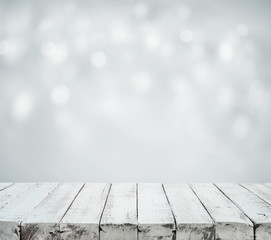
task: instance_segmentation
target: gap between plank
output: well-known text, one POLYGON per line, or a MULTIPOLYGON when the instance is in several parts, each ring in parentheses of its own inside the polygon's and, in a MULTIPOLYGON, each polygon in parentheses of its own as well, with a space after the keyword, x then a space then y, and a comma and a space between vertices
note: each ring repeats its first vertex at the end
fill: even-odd
POLYGON ((241 184, 242 183, 238 183, 239 185, 247 190, 257 197, 262 200, 266 203, 271 206, 271 204, 270 203, 266 201, 255 193, 241 184))
POLYGON ((175 229, 173 229, 173 240, 176 240, 177 230, 177 224, 175 216, 173 212, 173 209, 172 208, 169 200, 164 187, 164 184, 162 184, 162 188, 166 198, 171 210, 171 212, 173 216, 174 221, 175 229))
POLYGON ((227 198, 243 213, 252 223, 253 224, 253 228, 254 240, 256 240, 256 223, 242 210, 237 203, 236 203, 225 194, 222 189, 221 189, 214 183, 212 184, 227 198))
POLYGON ((138 183, 136 183, 136 207, 137 221, 137 240, 139 239, 139 235, 138 232, 139 234, 138 220, 138 183))
MULTIPOLYGON (((84 188, 85 184, 86 183, 84 183, 78 192, 75 196, 74 198, 70 204, 65 212, 59 221, 59 223, 60 223, 70 208, 75 200, 82 190, 84 188)), ((60 225, 59 227, 59 234, 60 232, 60 225)))
POLYGON ((112 183, 110 183, 110 184, 107 196, 103 207, 99 222, 99 240, 100 240, 100 231, 103 231, 101 227, 101 222, 104 211, 108 200, 112 185, 112 183))
POLYGON ((16 183, 11 183, 11 184, 1 189, 0 191, 2 191, 10 187, 16 183))
POLYGON ((205 206, 199 197, 189 183, 188 185, 192 191, 198 199, 208 214, 212 220, 213 221, 214 229, 214 240, 216 240, 216 230, 215 221, 205 206))
POLYGON ((31 211, 27 213, 27 215, 23 217, 19 224, 20 232, 20 240, 21 240, 21 232, 22 232, 21 228, 21 224, 22 224, 24 219, 28 214, 36 209, 41 203, 42 202, 47 198, 48 198, 51 193, 57 189, 57 188, 60 184, 61 183, 56 183, 56 186, 49 192, 47 194, 42 201, 38 203, 31 211))

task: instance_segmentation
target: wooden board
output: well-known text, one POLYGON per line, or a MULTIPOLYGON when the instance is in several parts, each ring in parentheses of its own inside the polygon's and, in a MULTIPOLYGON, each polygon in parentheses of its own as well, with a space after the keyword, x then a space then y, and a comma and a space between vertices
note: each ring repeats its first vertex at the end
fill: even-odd
POLYGON ((17 183, 1 191, 0 192, 0 208, 7 204, 8 202, 17 197, 18 197, 19 194, 25 191, 30 187, 34 185, 34 183, 17 183))
POLYGON ((60 231, 59 223, 81 189, 83 185, 82 183, 64 183, 58 185, 52 192, 49 196, 48 196, 25 218, 21 224, 21 240, 44 239, 48 239, 57 240, 59 237, 59 229, 60 231))
POLYGON ((74 239, 81 240, 89 240, 87 239, 98 240, 99 238, 99 224, 105 204, 110 188, 110 184, 86 183, 83 188, 80 192, 63 218, 60 223, 60 231, 62 240, 74 239))
POLYGON ((139 183, 138 186, 138 240, 172 240, 175 236, 175 223, 171 208, 168 202, 162 186, 162 184, 154 183, 139 183))
POLYGON ((212 217, 215 223, 215 239, 224 240, 244 240, 242 239, 250 240, 254 240, 253 224, 238 207, 234 204, 217 189, 213 184, 203 183, 197 184, 191 184, 191 187, 212 217))
POLYGON ((8 187, 12 185, 12 183, 0 183, 0 191, 1 191, 8 187))
POLYGON ((39 183, 29 187, 18 196, 10 201, 5 206, 0 209, 0 240, 8 239, 9 240, 20 240, 20 224, 21 220, 41 202, 56 186, 56 183, 39 183))
POLYGON ((225 194, 254 222, 255 226, 255 235, 256 239, 266 240, 271 238, 271 206, 258 197, 253 194, 243 187, 238 184, 230 183, 216 184, 216 186, 225 194))
POLYGON ((271 205, 271 188, 263 184, 243 183, 241 184, 239 184, 255 194, 256 195, 271 205))
POLYGON ((177 226, 176 239, 179 240, 189 240, 187 239, 200 240, 204 239, 207 240, 214 240, 214 227, 213 222, 211 218, 197 197, 191 189, 188 184, 163 184, 164 188, 171 207, 173 211, 176 221, 177 226))
POLYGON ((136 192, 136 183, 114 183, 111 187, 110 191, 104 211, 102 217, 100 225, 101 229, 100 234, 100 240, 125 240, 127 239, 132 240, 137 240, 137 212, 136 207, 137 203, 136 192))
POLYGON ((89 239, 96 240, 211 240, 271 240, 271 187, 267 184, 213 184, 209 183, 203 184, 189 184, 131 183, 108 184, 102 183, 64 183, 60 184, 54 183, 0 183, 0 240, 85 240, 89 239))

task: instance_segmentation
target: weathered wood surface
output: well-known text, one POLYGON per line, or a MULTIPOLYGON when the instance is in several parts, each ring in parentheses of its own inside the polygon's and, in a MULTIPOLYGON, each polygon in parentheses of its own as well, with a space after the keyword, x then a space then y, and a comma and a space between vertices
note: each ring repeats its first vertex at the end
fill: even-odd
POLYGON ((0 192, 0 208, 7 204, 10 201, 15 198, 23 192, 27 190, 30 187, 34 185, 34 183, 17 183, 1 191, 0 192))
POLYGON ((253 224, 238 207, 231 202, 223 193, 212 184, 199 183, 201 184, 191 184, 192 188, 215 222, 215 229, 216 239, 225 240, 244 240, 242 239, 250 240, 254 239, 253 224))
POLYGON ((12 183, 0 183, 0 191, 3 190, 8 187, 12 185, 12 183))
POLYGON ((257 184, 249 183, 251 184, 245 183, 239 184, 244 187, 262 199, 271 205, 271 188, 263 184, 257 184))
POLYGON ((98 183, 0 183, 0 240, 92 240, 208 240, 250 240, 254 239, 261 240, 271 240, 271 184, 249 184, 245 183, 235 184, 193 184, 127 183, 116 183, 112 184, 98 183))
POLYGON ((218 188, 240 208, 254 223, 255 227, 255 234, 256 239, 266 240, 271 238, 271 206, 255 195, 243 187, 237 184, 231 183, 219 183, 221 184, 216 184, 218 188))
POLYGON ((211 218, 197 197, 191 189, 188 184, 164 184, 164 188, 175 217, 177 226, 177 234, 176 239, 179 240, 188 240, 186 239, 200 240, 204 239, 209 240, 214 239, 214 227, 213 222, 211 218))
POLYGON ((102 213, 105 206, 106 201, 110 188, 110 184, 98 183, 100 184, 92 183, 88 183, 84 185, 84 186, 61 221, 60 224, 61 239, 64 240, 73 239, 82 240, 86 240, 90 239, 95 240, 99 240, 99 225, 102 213))
POLYGON ((17 240, 21 239, 20 236, 20 223, 25 216, 31 211, 56 187, 57 183, 39 183, 35 184, 28 188, 15 198, 8 202, 4 207, 0 208, 0 239, 17 240))
POLYGON ((100 240, 125 240, 127 239, 132 240, 137 240, 137 185, 134 183, 120 183, 116 184, 112 184, 107 201, 102 217, 101 221, 101 225, 100 240))
POLYGON ((56 240, 59 239, 59 223, 72 203, 76 196, 82 188, 83 184, 79 183, 66 183, 64 184, 60 184, 53 190, 52 194, 48 195, 30 214, 28 214, 21 224, 21 240, 44 239, 52 239, 56 240))
POLYGON ((139 183, 138 186, 138 239, 141 240, 172 240, 174 236, 175 228, 175 224, 173 214, 163 189, 162 184, 154 183, 139 183))

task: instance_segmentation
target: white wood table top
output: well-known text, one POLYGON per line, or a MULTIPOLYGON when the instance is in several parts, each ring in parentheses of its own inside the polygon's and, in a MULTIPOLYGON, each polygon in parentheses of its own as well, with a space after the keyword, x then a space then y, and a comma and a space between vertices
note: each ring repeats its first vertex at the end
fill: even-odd
POLYGON ((271 183, 259 184, 253 183, 200 183, 186 184, 168 183, 164 184, 158 183, 36 183, 0 183, 0 240, 63 240, 74 239, 85 240, 89 239, 98 240, 201 240, 251 240, 255 239, 266 240, 271 240, 271 183))

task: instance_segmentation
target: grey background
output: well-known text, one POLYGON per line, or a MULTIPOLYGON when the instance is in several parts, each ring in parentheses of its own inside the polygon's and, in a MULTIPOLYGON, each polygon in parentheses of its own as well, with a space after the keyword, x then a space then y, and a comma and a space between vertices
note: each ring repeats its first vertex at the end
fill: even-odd
POLYGON ((270 42, 271 2, 266 0, 214 1, 167 1, 163 0, 147 1, 28 1, 0 0, 0 181, 177 181, 181 182, 212 181, 245 181, 270 182, 271 156, 270 64, 271 54, 270 42))

